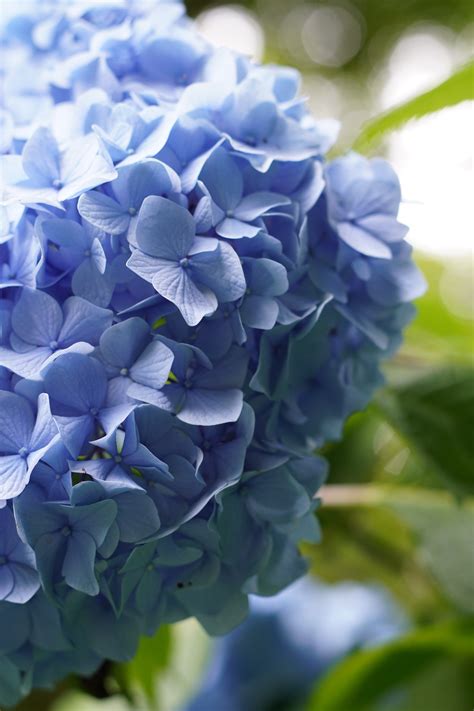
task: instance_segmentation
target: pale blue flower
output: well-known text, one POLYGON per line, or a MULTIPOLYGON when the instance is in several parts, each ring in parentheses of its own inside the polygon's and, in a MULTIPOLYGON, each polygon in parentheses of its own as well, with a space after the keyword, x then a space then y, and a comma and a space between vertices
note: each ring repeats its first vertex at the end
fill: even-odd
POLYGON ((187 210, 171 201, 160 197, 149 197, 144 200, 139 216, 136 231, 137 248, 127 262, 130 269, 152 284, 157 292, 177 306, 187 323, 192 326, 198 324, 204 316, 212 314, 219 304, 236 300, 245 293, 245 279, 239 259, 230 246, 213 238, 196 236, 194 220, 187 210))
POLYGON ((15 373, 26 378, 39 378, 41 370, 54 358, 68 351, 87 353, 92 351, 94 346, 98 344, 102 331, 110 325, 112 320, 112 312, 98 307, 78 297, 73 296, 68 298, 61 307, 54 298, 42 291, 25 288, 22 291, 20 298, 13 309, 11 318, 12 328, 10 339, 10 348, 0 347, 0 365, 7 367, 15 373))
POLYGON ((12 511, 9 507, 4 507, 0 512, 0 600, 21 604, 28 602, 38 590, 40 586, 39 578, 36 568, 35 557, 33 551, 29 546, 22 542, 18 534, 12 511))
POLYGON ((112 163, 106 154, 99 140, 92 134, 75 140, 62 151, 52 133, 46 128, 39 128, 25 145, 22 156, 9 156, 4 158, 8 188, 6 194, 27 204, 42 203, 58 207, 62 202, 76 197, 88 190, 113 179, 117 175, 112 163), (21 159, 21 168, 17 163, 21 159))
POLYGON ((33 469, 47 451, 59 439, 58 431, 51 415, 48 396, 44 394, 39 395, 36 413, 28 401, 19 395, 4 391, 0 391, 0 499, 11 499, 19 495, 27 485, 33 469))

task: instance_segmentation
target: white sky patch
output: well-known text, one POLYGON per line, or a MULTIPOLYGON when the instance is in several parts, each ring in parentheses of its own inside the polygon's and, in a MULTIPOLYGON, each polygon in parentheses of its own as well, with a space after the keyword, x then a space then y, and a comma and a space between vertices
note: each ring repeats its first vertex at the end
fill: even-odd
POLYGON ((380 78, 382 85, 378 96, 379 110, 385 110, 415 96, 448 78, 458 63, 453 50, 456 36, 451 30, 435 25, 428 25, 408 30, 398 41, 390 54, 386 67, 382 70, 380 78))
POLYGON ((225 5, 205 11, 197 17, 197 28, 204 37, 213 45, 219 47, 225 47, 243 54, 256 61, 261 61, 263 56, 265 40, 262 28, 254 14, 238 6, 230 5, 225 5))
POLYGON ((390 140, 388 157, 398 174, 401 182, 404 201, 400 210, 400 220, 410 226, 409 240, 416 248, 439 255, 472 255, 474 242, 474 202, 473 149, 474 102, 466 102, 407 125, 403 130, 393 135, 390 140))
POLYGON ((324 5, 315 8, 304 22, 301 32, 301 38, 305 49, 311 60, 318 64, 331 67, 339 67, 351 60, 359 51, 362 45, 363 31, 361 19, 352 11, 347 8, 336 5, 324 5))

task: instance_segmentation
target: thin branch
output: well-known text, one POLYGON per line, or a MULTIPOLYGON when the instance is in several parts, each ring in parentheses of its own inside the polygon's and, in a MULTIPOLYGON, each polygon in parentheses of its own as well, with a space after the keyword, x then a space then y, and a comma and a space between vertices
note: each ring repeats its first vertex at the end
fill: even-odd
POLYGON ((391 486, 380 484, 365 484, 353 485, 338 484, 322 486, 315 495, 322 500, 322 506, 328 508, 359 506, 369 506, 382 504, 411 503, 416 503, 421 506, 425 505, 432 506, 458 505, 464 508, 474 509, 474 497, 466 497, 461 500, 451 492, 444 489, 429 489, 406 486, 391 486))
POLYGON ((380 503, 386 498, 386 492, 379 487, 371 485, 325 485, 317 493, 318 497, 322 499, 322 503, 324 507, 336 507, 359 506, 372 505, 380 503))

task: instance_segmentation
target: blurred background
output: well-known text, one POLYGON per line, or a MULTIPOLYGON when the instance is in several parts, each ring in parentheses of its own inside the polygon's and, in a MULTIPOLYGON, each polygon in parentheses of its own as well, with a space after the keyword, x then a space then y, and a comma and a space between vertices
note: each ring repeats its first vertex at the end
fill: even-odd
MULTIPOLYGON (((77 690, 77 681, 68 682, 53 694, 38 693, 18 709, 77 711, 144 709, 171 711, 184 709, 200 688, 194 711, 468 711, 474 707, 474 627, 474 451, 472 429, 474 418, 473 347, 474 343, 473 202, 473 101, 463 101, 390 132, 367 152, 387 156, 401 177, 403 200, 400 219, 411 227, 410 239, 430 287, 418 303, 419 317, 408 330, 404 347, 386 369, 387 385, 370 408, 348 421, 344 439, 325 450, 332 468, 320 515, 323 545, 304 547, 318 584, 298 601, 299 621, 285 626, 276 646, 284 652, 276 659, 269 646, 258 646, 253 632, 214 646, 193 621, 160 630, 155 640, 145 640, 134 662, 110 669, 77 690), (389 598, 390 634, 380 636, 367 615, 371 598, 347 596, 338 586, 345 580, 389 598), (327 641, 344 640, 337 655, 306 667, 301 660, 319 655, 302 631, 307 626, 327 641), (222 700, 209 695, 242 660, 256 657, 267 660, 260 675, 237 671, 222 700), (307 675, 293 677, 283 692, 275 681, 299 665, 307 675), (350 609, 360 624, 356 635, 346 614, 350 609), (247 698, 259 699, 251 709, 247 698)), ((186 5, 207 39, 264 61, 296 66, 302 72, 303 90, 317 118, 337 117, 343 125, 335 154, 350 148, 367 120, 440 84, 473 57, 474 5, 471 0, 331 0, 327 2, 263 0, 225 5, 191 0, 186 5)), ((272 614, 279 615, 285 601, 275 603, 272 614)))

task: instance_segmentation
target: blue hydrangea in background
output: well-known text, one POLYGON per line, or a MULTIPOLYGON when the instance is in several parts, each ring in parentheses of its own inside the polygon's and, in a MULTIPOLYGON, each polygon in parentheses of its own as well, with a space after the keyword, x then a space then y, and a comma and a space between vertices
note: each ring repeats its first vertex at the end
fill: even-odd
POLYGON ((32 688, 49 686, 70 672, 89 675, 106 659, 130 660, 141 635, 152 635, 158 626, 194 615, 210 634, 223 634, 246 618, 249 594, 273 596, 306 570, 297 542, 318 540, 315 494, 326 476, 325 462, 312 451, 340 434, 347 416, 366 405, 381 382, 380 362, 395 352, 424 285, 405 240, 406 228, 396 220, 401 195, 397 177, 386 162, 351 154, 328 163, 323 157, 338 137, 335 123, 313 121, 299 95, 299 76, 293 69, 257 66, 243 56, 209 46, 195 31, 180 2, 125 0, 103 3, 29 2, 5 12, 0 37, 4 54, 0 274, 0 704, 12 705, 32 688))
POLYGON ((308 577, 299 581, 273 598, 250 598, 250 616, 242 625, 215 643, 202 685, 184 711, 207 711, 218 709, 229 711, 269 711, 276 708, 286 711, 302 708, 316 681, 340 660, 356 650, 382 644, 401 635, 408 627, 407 620, 387 591, 378 586, 366 586, 349 581, 333 585, 326 585, 308 577))

